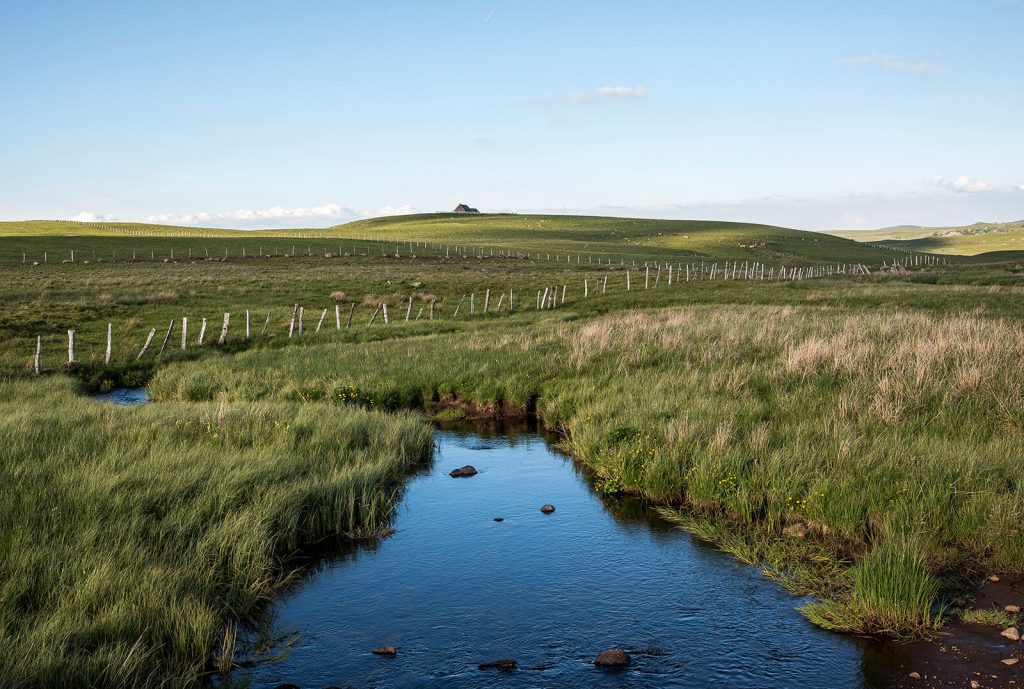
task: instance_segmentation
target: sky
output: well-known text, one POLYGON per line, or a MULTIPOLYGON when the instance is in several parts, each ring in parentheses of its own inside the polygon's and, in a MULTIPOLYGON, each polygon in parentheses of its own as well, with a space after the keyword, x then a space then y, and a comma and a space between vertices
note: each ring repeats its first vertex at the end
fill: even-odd
POLYGON ((227 227, 321 227, 373 215, 448 210, 463 202, 484 210, 754 221, 812 230, 874 228, 905 224, 933 226, 1024 220, 1024 0, 839 1, 541 0, 297 2, 18 2, 0 3, 0 219, 126 220, 227 227))

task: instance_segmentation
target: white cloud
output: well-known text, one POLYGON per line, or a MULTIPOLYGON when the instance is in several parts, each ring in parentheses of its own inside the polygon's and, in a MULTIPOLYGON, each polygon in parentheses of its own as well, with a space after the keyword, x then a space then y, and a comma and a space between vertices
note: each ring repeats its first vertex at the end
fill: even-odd
POLYGON ((646 96, 646 89, 642 86, 631 87, 627 86, 603 86, 587 93, 574 95, 569 98, 570 102, 576 105, 581 105, 603 100, 629 100, 642 98, 646 96))
POLYGON ((117 217, 111 215, 99 214, 88 211, 83 211, 69 218, 67 220, 78 222, 115 222, 119 220, 117 217))
POLYGON ((992 191, 994 189, 987 181, 962 175, 953 179, 940 176, 933 178, 933 184, 952 191, 964 193, 979 193, 992 191))
POLYGON ((1017 191, 1018 190, 1024 192, 1024 182, 1021 183, 1016 186, 1017 191))
POLYGON ((374 217, 398 215, 408 215, 416 212, 415 207, 411 204, 404 204, 398 207, 392 206, 387 206, 381 207, 372 212, 365 211, 361 212, 363 217, 374 217))
POLYGON ((920 74, 940 74, 941 70, 938 65, 933 62, 925 60, 903 60, 887 54, 875 54, 841 58, 838 63, 845 65, 859 67, 873 67, 888 71, 899 71, 920 74))
POLYGON ((264 209, 243 209, 222 213, 213 213, 205 212, 182 214, 169 213, 148 215, 145 222, 164 224, 250 226, 269 227, 296 226, 313 223, 319 224, 324 221, 341 222, 362 218, 413 213, 415 209, 410 203, 399 206, 387 206, 373 210, 357 210, 334 202, 320 206, 287 208, 280 205, 264 209))
POLYGON ((79 213, 68 219, 81 222, 109 222, 118 221, 190 226, 266 228, 293 227, 339 223, 357 219, 391 215, 402 215, 417 212, 413 205, 386 206, 371 210, 358 210, 335 203, 329 203, 320 206, 287 208, 282 206, 276 206, 263 209, 240 209, 228 212, 160 213, 133 218, 124 218, 87 211, 79 213))

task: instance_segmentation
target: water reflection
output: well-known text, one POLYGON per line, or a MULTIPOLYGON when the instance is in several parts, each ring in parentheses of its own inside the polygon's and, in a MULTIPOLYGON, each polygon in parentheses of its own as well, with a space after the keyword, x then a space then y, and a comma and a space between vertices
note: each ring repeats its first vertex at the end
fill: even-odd
POLYGON ((867 687, 862 642, 813 628, 794 609, 799 602, 751 568, 671 527, 639 500, 596 494, 589 473, 557 451, 531 428, 497 423, 491 427, 449 428, 437 433, 438 451, 432 466, 409 481, 394 518, 395 534, 374 542, 320 545, 314 552, 306 575, 267 615, 271 635, 294 630, 299 636, 286 659, 235 672, 230 684, 258 689, 290 682, 302 687, 352 686, 365 687, 557 687, 561 686, 616 687, 867 687), (609 674, 592 665, 595 653, 607 647, 627 648, 635 656, 629 670, 609 674), (518 671, 478 670, 478 664, 504 658, 516 659, 518 671), (465 463, 474 465, 480 473, 469 479, 451 479, 446 472, 465 463), (396 658, 377 658, 370 651, 381 644, 398 646, 396 658), (550 516, 538 511, 545 502, 558 507, 550 516))

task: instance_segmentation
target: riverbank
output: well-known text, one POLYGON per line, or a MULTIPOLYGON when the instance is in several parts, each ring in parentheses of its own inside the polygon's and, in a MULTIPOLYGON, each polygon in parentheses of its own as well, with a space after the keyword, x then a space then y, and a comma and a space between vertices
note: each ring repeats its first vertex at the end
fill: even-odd
POLYGON ((0 381, 0 434, 4 448, 0 480, 13 489, 0 492, 0 677, 10 687, 188 687, 217 667, 230 668, 234 625, 264 607, 289 582, 289 558, 304 545, 338 533, 360 538, 386 527, 408 473, 432 455, 432 429, 414 414, 380 414, 359 409, 316 407, 287 402, 171 404, 118 407, 79 396, 72 379, 54 378, 41 381, 0 381))
POLYGON ((1024 398, 1015 362, 1024 356, 1021 327, 978 314, 932 315, 904 308, 870 312, 835 307, 684 307, 478 331, 472 339, 455 333, 343 346, 326 344, 279 352, 249 352, 222 363, 167 367, 152 382, 158 399, 202 400, 221 395, 240 400, 284 399, 383 409, 452 407, 454 399, 483 409, 535 404, 546 424, 564 433, 566 449, 596 472, 605 492, 629 491, 723 526, 715 541, 751 534, 768 544, 748 557, 819 597, 805 612, 814 623, 839 631, 907 639, 934 635, 953 596, 993 571, 1019 571, 1024 563, 1024 539, 1020 539, 1023 469, 1013 458, 1024 436, 1024 409, 1010 401, 1024 398))

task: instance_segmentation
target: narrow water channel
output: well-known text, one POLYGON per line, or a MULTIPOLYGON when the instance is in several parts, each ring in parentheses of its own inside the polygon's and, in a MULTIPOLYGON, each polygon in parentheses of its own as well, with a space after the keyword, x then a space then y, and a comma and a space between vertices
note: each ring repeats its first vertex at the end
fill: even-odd
POLYGON ((861 641, 815 629, 794 610, 800 602, 747 566, 668 525, 637 500, 600 496, 579 468, 536 433, 439 431, 438 452, 431 469, 409 481, 390 538, 320 562, 311 574, 275 607, 271 625, 276 633, 292 632, 298 639, 286 659, 237 672, 231 685, 268 689, 288 683, 303 687, 796 687, 870 687, 861 641), (632 653, 632 665, 624 671, 605 672, 592 663, 599 650, 620 647, 632 653), (519 669, 511 673, 478 669, 479 664, 500 659, 515 659, 519 669), (471 478, 450 478, 447 472, 469 463, 480 472, 471 478), (385 645, 397 646, 397 657, 375 657, 371 649, 385 645), (553 515, 540 513, 546 502, 557 506, 553 515))
MULTIPOLYGON (((800 602, 750 567, 674 528, 637 499, 599 494, 585 471, 535 430, 517 426, 438 431, 434 463, 408 481, 389 538, 317 552, 299 582, 268 611, 266 635, 293 639, 284 658, 236 671, 222 688, 272 689, 286 684, 306 688, 503 687, 680 687, 882 689, 904 672, 898 648, 819 630, 795 611, 800 602), (594 655, 606 648, 623 648, 633 655, 628 669, 608 672, 594 666, 594 655), (481 663, 506 659, 517 661, 516 671, 480 670, 481 663), (480 473, 469 478, 451 478, 447 472, 469 463, 480 473), (388 645, 398 648, 396 657, 377 657, 371 650, 388 645), (539 511, 544 504, 556 505, 552 515, 539 511)), ((121 404, 141 404, 149 399, 142 388, 96 397, 121 404)))

